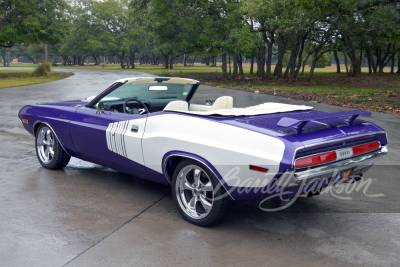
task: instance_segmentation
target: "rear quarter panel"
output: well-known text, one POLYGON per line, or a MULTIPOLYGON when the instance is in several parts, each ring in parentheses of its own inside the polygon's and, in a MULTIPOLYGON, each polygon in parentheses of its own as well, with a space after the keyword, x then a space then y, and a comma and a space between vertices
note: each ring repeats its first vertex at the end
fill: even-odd
POLYGON ((149 116, 146 125, 146 129, 142 141, 143 153, 145 166, 159 173, 163 173, 163 157, 168 153, 172 151, 180 151, 196 155, 207 160, 218 172, 221 177, 224 185, 239 187, 261 187, 267 185, 278 172, 280 164, 284 154, 285 148, 285 144, 279 139, 242 128, 220 123, 204 117, 191 116, 169 112, 164 112, 149 116), (265 173, 254 171, 249 169, 249 164, 267 168, 269 171, 265 173))

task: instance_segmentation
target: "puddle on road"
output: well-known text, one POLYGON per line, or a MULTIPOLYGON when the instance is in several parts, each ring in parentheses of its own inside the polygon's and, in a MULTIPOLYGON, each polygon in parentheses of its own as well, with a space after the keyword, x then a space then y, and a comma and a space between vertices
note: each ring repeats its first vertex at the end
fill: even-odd
POLYGON ((117 173, 117 171, 100 165, 85 161, 77 158, 71 157, 71 159, 67 166, 64 169, 65 173, 70 176, 71 175, 75 175, 80 174, 82 170, 91 170, 89 169, 97 170, 105 172, 108 172, 117 173))

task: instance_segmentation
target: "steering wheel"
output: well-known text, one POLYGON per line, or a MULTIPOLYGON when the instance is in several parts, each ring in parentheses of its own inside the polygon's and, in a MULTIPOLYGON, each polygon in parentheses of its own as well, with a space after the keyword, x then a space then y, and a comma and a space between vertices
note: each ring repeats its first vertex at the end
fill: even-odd
POLYGON ((123 105, 123 112, 126 113, 127 113, 126 106, 128 102, 134 101, 142 105, 143 107, 143 109, 141 110, 139 109, 140 114, 148 114, 150 113, 146 105, 142 102, 136 99, 129 99, 125 101, 123 105))

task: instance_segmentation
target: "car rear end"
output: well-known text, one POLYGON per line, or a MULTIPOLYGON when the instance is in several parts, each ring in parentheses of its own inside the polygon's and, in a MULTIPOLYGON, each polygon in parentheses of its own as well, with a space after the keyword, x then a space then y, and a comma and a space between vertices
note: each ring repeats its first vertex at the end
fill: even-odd
MULTIPOLYGON (((286 150, 280 168, 280 172, 268 186, 274 188, 273 192, 284 192, 285 197, 292 197, 306 194, 311 197, 311 191, 331 185, 340 181, 359 180, 368 169, 388 153, 387 141, 387 134, 382 128, 370 122, 356 118, 360 116, 369 116, 370 112, 358 111, 350 111, 330 113, 312 110, 310 111, 292 112, 261 116, 237 120, 241 123, 245 123, 260 128, 266 129, 265 134, 274 135, 286 143, 286 150)), ((260 199, 265 196, 257 195, 253 199, 260 199)))
POLYGON ((343 182, 352 179, 359 180, 368 169, 388 153, 387 140, 386 133, 382 131, 378 132, 337 139, 333 141, 328 141, 320 143, 309 144, 297 150, 294 156, 292 168, 281 175, 275 185, 285 188, 297 188, 304 187, 303 193, 307 193, 310 189, 314 189, 328 186, 338 182, 343 182))

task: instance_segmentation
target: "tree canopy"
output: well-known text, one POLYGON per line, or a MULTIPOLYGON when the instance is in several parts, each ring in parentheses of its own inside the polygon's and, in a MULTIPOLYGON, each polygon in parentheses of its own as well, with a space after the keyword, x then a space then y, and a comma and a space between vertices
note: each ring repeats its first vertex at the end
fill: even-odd
POLYGON ((2 0, 0 7, 0 46, 8 47, 18 44, 27 44, 47 43, 54 44, 53 51, 63 58, 64 64, 82 64, 89 57, 99 64, 101 56, 107 56, 108 61, 117 62, 123 67, 135 67, 135 61, 157 63, 162 62, 166 68, 172 68, 177 59, 182 60, 184 55, 202 59, 207 63, 215 64, 218 57, 222 63, 222 75, 227 78, 243 74, 242 61, 248 59, 257 64, 256 75, 269 79, 274 76, 281 78, 295 78, 308 61, 311 67, 310 78, 313 76, 314 68, 325 65, 328 53, 339 65, 339 58, 343 58, 349 66, 348 71, 353 75, 360 73, 362 64, 367 61, 370 72, 382 72, 386 65, 400 59, 400 0, 207 0, 173 0, 169 1, 157 0, 71 0, 67 2, 60 0, 2 0), (233 69, 227 67, 232 58, 233 69))

